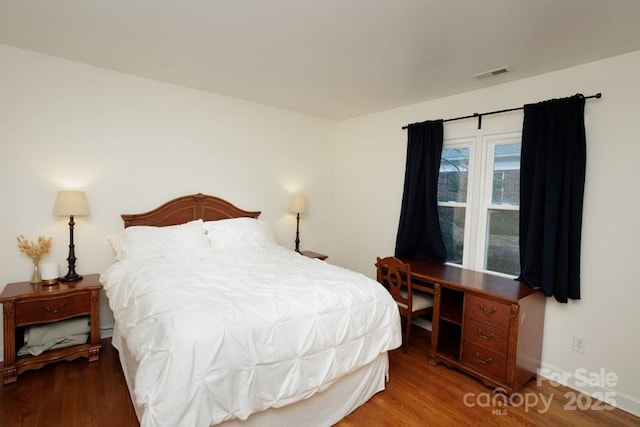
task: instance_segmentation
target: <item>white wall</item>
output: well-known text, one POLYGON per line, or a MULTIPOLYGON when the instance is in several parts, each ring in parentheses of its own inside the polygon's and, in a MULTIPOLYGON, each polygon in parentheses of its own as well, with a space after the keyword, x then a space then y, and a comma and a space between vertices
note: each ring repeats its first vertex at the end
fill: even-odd
MULTIPOLYGON (((79 187, 87 192, 91 216, 76 218, 75 238, 78 274, 101 273, 114 261, 105 237, 124 228, 119 214, 145 212, 174 197, 200 192, 220 196, 246 210, 262 210, 261 219, 271 224, 281 245, 293 248, 295 236, 295 217, 287 212, 291 194, 307 195, 308 211, 301 220, 301 247, 329 253, 329 228, 331 218, 335 145, 335 122, 136 77, 0 45, 0 198, 0 290, 9 282, 29 280, 31 276, 31 261, 17 250, 16 236, 23 234, 31 240, 40 235, 53 236, 53 250, 46 259, 58 262, 65 274, 68 246, 68 218, 53 218, 52 212, 57 190, 79 187)), ((107 326, 113 321, 102 299, 101 324, 107 326)))
MULTIPOLYGON (((587 95, 602 91, 603 99, 587 101, 585 114, 588 151, 583 227, 582 260, 582 300, 563 305, 548 298, 546 313, 542 364, 554 375, 558 372, 575 374, 566 382, 576 388, 575 375, 577 368, 597 373, 602 368, 619 376, 615 387, 595 388, 600 391, 613 391, 619 406, 640 415, 640 370, 635 366, 640 355, 639 311, 640 289, 636 267, 640 234, 640 200, 638 186, 640 179, 640 83, 640 52, 629 54, 524 80, 348 120, 338 123, 336 174, 334 261, 373 277, 375 256, 393 254, 401 203, 406 145, 406 131, 400 129, 403 125, 428 119, 446 118, 518 106, 536 101, 580 93, 587 95), (586 355, 571 351, 573 334, 585 338, 586 355)), ((522 112, 483 118, 483 129, 521 130, 522 112)), ((477 124, 475 120, 445 123, 445 136, 473 131, 477 124)))

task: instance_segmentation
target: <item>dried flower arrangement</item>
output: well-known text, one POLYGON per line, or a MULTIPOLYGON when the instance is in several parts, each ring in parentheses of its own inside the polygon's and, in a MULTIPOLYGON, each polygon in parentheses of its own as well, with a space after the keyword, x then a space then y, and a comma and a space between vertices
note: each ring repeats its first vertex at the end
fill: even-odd
POLYGON ((46 238, 43 236, 38 237, 37 241, 29 241, 22 235, 17 237, 19 250, 27 255, 31 259, 34 264, 34 272, 30 283, 40 283, 40 277, 38 265, 43 256, 45 255, 50 251, 52 238, 46 238))

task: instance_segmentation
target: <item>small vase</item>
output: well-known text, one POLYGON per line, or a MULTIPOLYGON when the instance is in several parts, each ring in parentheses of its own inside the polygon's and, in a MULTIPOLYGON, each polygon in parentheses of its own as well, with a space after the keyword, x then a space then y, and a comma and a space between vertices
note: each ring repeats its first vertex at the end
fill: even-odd
POLYGON ((39 265, 38 263, 34 263, 34 268, 30 283, 33 284, 39 284, 41 281, 41 277, 39 269, 39 265))

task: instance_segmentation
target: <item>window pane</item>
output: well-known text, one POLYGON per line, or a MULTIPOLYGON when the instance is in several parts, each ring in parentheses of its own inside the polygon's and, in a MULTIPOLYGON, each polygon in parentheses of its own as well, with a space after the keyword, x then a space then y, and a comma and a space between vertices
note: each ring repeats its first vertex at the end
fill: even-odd
POLYGON ((485 263, 485 268, 489 270, 514 275, 518 275, 520 270, 519 261, 519 212, 512 210, 504 210, 490 209, 488 219, 488 232, 487 253, 485 263))
POLYGON ((466 202, 467 198, 467 188, 469 165, 469 148, 442 149, 441 165, 439 170, 438 197, 438 202, 466 202))
POLYGON ((463 256, 465 217, 465 207, 448 207, 438 206, 439 218, 444 242, 447 252, 447 261, 458 264, 462 264, 463 256))
POLYGON ((520 177, 520 142, 513 144, 503 144, 495 146, 494 157, 493 186, 492 184, 492 204, 504 204, 519 205, 520 177))

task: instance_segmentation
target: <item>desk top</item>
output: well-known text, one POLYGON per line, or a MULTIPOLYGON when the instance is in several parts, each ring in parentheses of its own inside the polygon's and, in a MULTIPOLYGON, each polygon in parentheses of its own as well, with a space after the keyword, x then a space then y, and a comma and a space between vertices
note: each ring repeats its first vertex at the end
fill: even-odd
POLYGON ((411 273, 413 280, 419 280, 431 283, 438 283, 443 286, 464 291, 471 289, 479 293, 499 297, 506 300, 514 302, 538 291, 525 283, 508 278, 450 265, 421 260, 416 260, 402 259, 411 265, 411 273))

